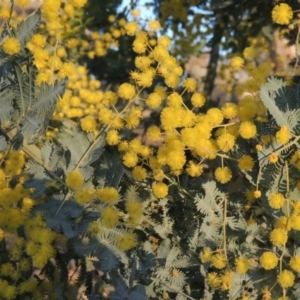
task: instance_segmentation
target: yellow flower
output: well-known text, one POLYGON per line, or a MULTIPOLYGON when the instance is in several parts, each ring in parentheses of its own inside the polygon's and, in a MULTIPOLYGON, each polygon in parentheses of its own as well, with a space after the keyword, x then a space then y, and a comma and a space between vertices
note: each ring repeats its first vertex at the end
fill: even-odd
POLYGON ((204 247, 203 250, 203 251, 199 256, 199 257, 203 263, 211 262, 212 258, 212 249, 208 247, 204 247))
POLYGON ((15 38, 13 37, 9 37, 5 39, 2 45, 3 49, 3 50, 6 54, 13 55, 18 53, 21 49, 21 45, 19 41, 15 38))
MULTIPOLYGON (((28 43, 31 45, 32 48, 33 45, 39 47, 44 48, 46 44, 46 37, 40 34, 36 34, 32 36, 28 43)), ((29 47, 27 46, 29 50, 33 50, 29 47)))
POLYGON ((249 267, 249 262, 247 258, 243 257, 239 257, 235 259, 236 271, 237 273, 241 275, 246 273, 248 271, 249 267))
POLYGON ((298 256, 294 256, 290 259, 289 264, 290 266, 294 271, 299 273, 300 271, 300 255, 296 255, 298 256))
POLYGON ((146 169, 140 166, 136 166, 132 171, 133 178, 138 181, 142 181, 143 180, 147 177, 147 173, 146 169))
POLYGON ((278 154, 274 152, 275 153, 271 153, 271 154, 268 159, 269 159, 269 162, 272 163, 276 163, 278 160, 278 154))
POLYGON ((76 190, 81 188, 84 182, 84 178, 80 172, 76 170, 77 171, 72 171, 67 174, 66 179, 66 185, 70 188, 76 190))
POLYGON ((159 21, 156 20, 152 20, 148 22, 148 26, 150 30, 154 30, 154 31, 158 30, 161 26, 159 21))
POLYGON ((236 71, 240 70, 244 63, 244 60, 240 57, 235 57, 233 58, 232 58, 230 62, 230 66, 232 67, 234 71, 236 71))
POLYGON ((130 22, 126 24, 125 27, 124 26, 127 35, 134 36, 135 34, 139 29, 139 24, 138 26, 137 22, 130 22))
POLYGON ((70 0, 71 4, 75 7, 77 8, 81 8, 86 4, 87 0, 70 0))
POLYGON ((280 209, 284 204, 285 200, 284 196, 280 193, 271 193, 269 196, 269 204, 272 208, 276 209, 280 209))
POLYGON ((256 127, 253 123, 249 121, 246 121, 241 123, 239 128, 239 132, 242 138, 247 139, 253 138, 256 134, 256 127))
POLYGON ((118 211, 115 209, 110 207, 106 207, 101 213, 101 224, 108 228, 113 228, 116 224, 118 221, 118 211))
POLYGON ((123 164, 127 167, 132 168, 130 167, 135 167, 138 162, 138 155, 137 157, 136 153, 130 152, 126 152, 123 157, 123 164))
POLYGON ((270 270, 275 268, 277 266, 278 262, 278 257, 272 252, 268 252, 270 251, 263 253, 260 258, 260 263, 262 267, 266 270, 270 270))
POLYGON ((227 152, 229 151, 234 147, 235 143, 235 137, 232 135, 228 133, 222 133, 217 139, 217 144, 221 151, 222 150, 223 152, 227 152))
POLYGON ((218 274, 216 272, 212 272, 207 275, 206 279, 208 286, 212 288, 216 288, 220 286, 221 284, 221 280, 219 276, 218 278, 218 274))
POLYGON ((4 230, 0 228, 0 241, 2 241, 4 239, 5 235, 5 234, 4 230))
POLYGON ((238 159, 238 165, 241 170, 249 171, 253 169, 254 163, 254 161, 252 157, 248 155, 244 155, 238 159))
POLYGON ((187 174, 191 176, 192 177, 196 177, 200 176, 203 172, 203 165, 198 164, 192 161, 189 161, 188 165, 186 169, 187 174))
POLYGON ((293 13, 292 9, 288 4, 284 3, 280 3, 273 8, 272 13, 272 18, 273 22, 274 22, 281 25, 288 25, 293 17, 293 13))
POLYGON ((227 183, 232 178, 232 174, 230 169, 227 167, 222 167, 224 168, 218 167, 215 171, 215 176, 216 180, 223 184, 227 183))
POLYGON ((180 95, 176 92, 172 93, 167 97, 167 102, 170 107, 179 108, 182 106, 183 102, 182 96, 180 95))
POLYGON ((16 2, 19 6, 24 7, 28 5, 30 1, 31 0, 16 0, 16 2))
POLYGON ((157 141, 159 140, 161 135, 160 128, 157 126, 153 125, 149 127, 147 131, 147 138, 151 141, 157 141))
POLYGON ((168 186, 165 184, 161 182, 157 182, 157 184, 156 182, 152 189, 154 196, 158 198, 163 198, 167 196, 168 194, 168 186))
POLYGON ((96 128, 97 124, 95 119, 91 116, 86 116, 85 118, 81 119, 81 122, 80 120, 82 130, 86 131, 87 132, 92 132, 96 130, 96 128))
POLYGON ((287 127, 288 126, 282 125, 284 126, 281 126, 280 130, 276 132, 276 139, 278 143, 282 144, 286 144, 289 140, 291 136, 290 137, 290 133, 287 127))
POLYGON ((116 242, 118 247, 122 250, 126 251, 136 246, 137 244, 137 238, 135 234, 131 232, 126 232, 124 235, 120 235, 116 237, 116 242))
POLYGON ((282 288, 286 288, 291 287, 294 285, 295 276, 291 271, 287 270, 283 270, 277 277, 278 282, 282 288))
POLYGON ((280 228, 276 228, 275 230, 274 228, 270 234, 270 240, 274 246, 280 247, 285 245, 288 239, 288 235, 286 230, 280 228))
POLYGON ((127 100, 128 100, 132 99, 135 95, 135 87, 133 85, 126 83, 119 85, 118 92, 119 96, 127 100))
POLYGON ((197 81, 193 78, 188 78, 186 79, 185 79, 182 86, 189 92, 194 92, 196 90, 197 86, 197 81))
POLYGON ((221 124, 223 120, 223 115, 220 109, 216 108, 212 108, 207 111, 207 121, 213 126, 217 126, 221 124))
POLYGON ((225 267, 227 263, 227 258, 224 254, 220 253, 218 253, 214 255, 213 254, 211 262, 212 266, 213 266, 218 269, 221 269, 225 267))
POLYGON ((243 54, 244 58, 249 59, 254 58, 256 53, 255 54, 255 49, 252 47, 246 47, 243 52, 243 54))
POLYGON ((77 191, 76 191, 75 195, 75 199, 77 203, 82 204, 80 205, 85 204, 91 202, 93 198, 93 192, 85 188, 84 189, 77 191))
POLYGON ((113 145, 118 145, 120 142, 120 138, 119 134, 117 130, 110 130, 107 134, 106 139, 107 143, 112 146, 113 145))
POLYGON ((236 117, 238 112, 238 106, 234 103, 226 103, 221 109, 224 116, 224 118, 228 119, 232 119, 236 117))
POLYGON ((98 196, 101 201, 106 203, 109 204, 115 204, 118 202, 119 198, 118 191, 113 187, 105 187, 97 191, 98 195, 98 196))

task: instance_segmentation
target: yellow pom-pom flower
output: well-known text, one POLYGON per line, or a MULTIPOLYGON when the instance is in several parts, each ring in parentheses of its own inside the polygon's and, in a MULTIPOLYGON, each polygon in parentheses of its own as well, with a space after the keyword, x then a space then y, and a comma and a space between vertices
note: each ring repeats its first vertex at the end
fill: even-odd
POLYGON ((227 258, 224 254, 220 253, 218 253, 214 255, 213 254, 211 262, 212 266, 213 266, 218 269, 221 269, 225 267, 227 263, 227 258))
POLYGON ((130 152, 126 152, 123 157, 123 164, 127 167, 132 168, 130 167, 135 167, 138 162, 138 155, 137 157, 136 153, 130 152))
POLYGON ((197 86, 197 81, 193 78, 189 78, 185 79, 183 83, 183 87, 189 92, 194 92, 196 90, 197 86))
POLYGON ((137 244, 137 238, 135 234, 131 232, 126 232, 124 235, 120 235, 116 237, 116 242, 118 247, 122 250, 126 251, 136 246, 137 244))
POLYGON ((241 123, 239 128, 239 132, 242 138, 247 139, 253 138, 256 134, 256 127, 253 123, 249 121, 246 121, 241 123))
POLYGON ((107 135, 106 138, 106 140, 108 144, 109 145, 113 146, 114 145, 118 145, 120 142, 120 138, 119 134, 117 130, 110 130, 107 135))
POLYGON ((195 163, 196 162, 190 161, 189 162, 186 169, 187 174, 191 176, 192 177, 196 177, 200 176, 203 172, 203 165, 195 163))
POLYGON ((278 257, 273 252, 267 251, 262 254, 260 258, 260 263, 262 267, 266 270, 270 270, 275 268, 277 266, 278 262, 278 257))
POLYGON ((5 39, 2 45, 3 49, 3 51, 7 54, 12 55, 16 54, 20 51, 21 47, 21 45, 19 41, 15 38, 13 37, 9 37, 5 39))
POLYGON ((95 119, 92 116, 88 116, 84 118, 80 121, 82 130, 83 130, 87 132, 92 132, 96 130, 97 123, 95 119))
POLYGON ((119 195, 117 190, 113 187, 105 187, 101 189, 97 191, 97 193, 100 200, 105 203, 110 204, 115 204, 117 203, 119 199, 119 195))
POLYGON ((218 288, 221 284, 221 280, 217 273, 215 272, 211 272, 213 273, 209 273, 206 278, 207 283, 209 287, 214 288, 218 288))
POLYGON ((235 57, 231 59, 230 64, 230 65, 234 71, 237 71, 241 69, 244 63, 244 62, 243 58, 239 57, 235 57))
POLYGON ((108 228, 113 228, 116 224, 118 221, 118 211, 115 209, 111 207, 107 207, 102 211, 101 216, 101 224, 108 228))
POLYGON ((231 170, 227 167, 218 167, 215 171, 215 176, 216 180, 223 184, 227 183, 232 178, 232 174, 231 170))
POLYGON ((234 146, 235 144, 235 137, 232 135, 228 133, 222 133, 217 139, 217 144, 221 151, 226 152, 230 151, 234 146))
POLYGON ((285 245, 288 239, 288 236, 287 231, 281 228, 276 228, 275 230, 274 228, 270 234, 270 240, 273 245, 279 247, 281 247, 285 245))
POLYGON ((199 257, 203 263, 211 262, 212 258, 212 249, 208 247, 204 247, 203 250, 203 251, 199 256, 199 257))
POLYGON ((205 103, 206 100, 204 95, 201 93, 197 92, 193 94, 191 98, 191 102, 194 107, 202 107, 205 103))
POLYGON ((278 282, 281 287, 284 288, 288 288, 294 286, 295 276, 291 271, 287 270, 283 270, 277 277, 278 282))
POLYGON ((75 7, 77 8, 81 8, 86 4, 87 0, 70 0, 71 4, 75 7))
POLYGON ((274 22, 281 25, 288 25, 293 17, 293 13, 292 9, 288 4, 284 3, 280 3, 273 8, 272 13, 272 18, 273 22, 274 22))
POLYGON ((138 181, 142 181, 143 180, 147 177, 147 173, 146 169, 140 166, 136 166, 132 171, 133 178, 138 181))
POLYGON ((299 273, 300 271, 300 255, 296 255, 298 256, 294 256, 290 259, 289 264, 290 266, 294 271, 299 273))
POLYGON ((249 263, 248 259, 244 257, 239 257, 235 259, 236 271, 237 273, 241 275, 246 273, 248 271, 250 263, 249 265, 249 263))
POLYGON ((280 209, 284 204, 285 200, 284 196, 280 193, 271 193, 269 196, 269 204, 272 208, 276 209, 280 209))
POLYGON ((234 103, 226 103, 221 109, 224 116, 224 118, 228 119, 232 119, 236 117, 238 112, 238 106, 234 103))
POLYGON ((168 194, 168 186, 165 184, 161 182, 157 182, 153 187, 152 190, 155 197, 159 198, 163 198, 167 196, 168 194))
POLYGON ((119 96, 127 100, 128 100, 132 99, 135 95, 136 94, 134 86, 128 83, 124 83, 119 86, 118 91, 119 96))
POLYGON ((276 132, 276 141, 281 144, 286 144, 289 140, 291 136, 289 131, 286 125, 282 125, 284 126, 281 126, 280 130, 276 132))
POLYGON ((66 179, 66 185, 70 188, 76 190, 81 188, 84 182, 84 178, 80 172, 76 170, 77 171, 72 171, 67 174, 66 179))
POLYGON ((241 170, 248 171, 252 170, 254 165, 254 161, 252 157, 248 155, 244 155, 238 159, 238 165, 241 170))

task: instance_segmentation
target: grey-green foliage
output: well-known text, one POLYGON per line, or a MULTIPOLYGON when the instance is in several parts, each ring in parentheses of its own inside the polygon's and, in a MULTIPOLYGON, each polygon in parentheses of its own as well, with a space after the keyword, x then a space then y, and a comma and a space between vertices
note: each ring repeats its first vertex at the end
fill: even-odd
MULTIPOLYGON (((34 143, 45 131, 52 115, 59 97, 62 96, 66 88, 67 80, 56 81, 52 84, 42 83, 39 87, 36 83, 37 70, 33 62, 32 56, 29 51, 25 48, 27 42, 37 30, 40 22, 41 16, 40 9, 21 22, 16 29, 6 27, 1 36, 1 41, 10 36, 17 38, 21 44, 21 48, 20 52, 12 56, 8 55, 1 49, 0 54, 0 102, 1 109, 0 116, 0 126, 5 122, 10 122, 10 127, 0 134, 8 139, 7 135, 5 135, 5 131, 11 131, 10 137, 16 149, 20 149, 25 138, 28 143, 34 143)), ((2 138, 0 147, 2 151, 6 148, 5 139, 2 138)))

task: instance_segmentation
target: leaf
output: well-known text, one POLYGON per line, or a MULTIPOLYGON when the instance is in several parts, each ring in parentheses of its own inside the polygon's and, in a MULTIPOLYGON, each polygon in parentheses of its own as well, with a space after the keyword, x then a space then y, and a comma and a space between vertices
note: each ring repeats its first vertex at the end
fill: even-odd
POLYGON ((178 255, 181 253, 180 249, 176 247, 172 247, 168 254, 166 258, 166 261, 165 266, 167 267, 171 267, 174 261, 175 260, 176 260, 178 255))
POLYGON ((165 258, 167 257, 170 250, 170 246, 171 242, 170 239, 166 239, 162 241, 159 246, 157 252, 157 258, 165 258))
POLYGON ((275 99, 274 101, 276 91, 281 88, 285 85, 282 80, 277 79, 274 77, 270 77, 272 78, 269 78, 267 83, 261 86, 260 91, 260 95, 261 99, 264 104, 268 109, 270 113, 276 121, 279 127, 280 126, 286 125, 291 133, 292 129, 288 121, 289 113, 284 113, 280 110, 276 104, 275 99))
POLYGON ((41 18, 41 12, 38 8, 33 14, 29 16, 23 21, 18 25, 17 30, 15 36, 21 43, 24 48, 27 41, 28 41, 37 30, 38 29, 41 18))
POLYGON ((112 283, 114 285, 115 289, 115 291, 114 292, 110 294, 110 299, 113 300, 125 300, 128 296, 128 289, 126 283, 121 278, 117 278, 117 280, 112 283))
POLYGON ((119 261, 116 255, 108 248, 104 246, 103 247, 99 255, 100 261, 100 265, 99 267, 101 271, 109 271, 116 268, 118 266, 119 262, 119 261))
POLYGON ((44 114, 49 111, 51 111, 56 104, 59 98, 60 97, 64 94, 66 87, 67 83, 67 79, 64 79, 60 81, 55 81, 54 85, 49 85, 46 83, 42 83, 39 92, 36 97, 36 101, 35 102, 29 110, 33 111, 38 114, 44 114))
POLYGON ((12 101, 14 97, 14 94, 12 89, 11 88, 7 88, 0 92, 0 108, 1 106, 0 113, 0 123, 7 122, 5 121, 11 120, 13 113, 13 108, 12 101))
POLYGON ((142 285, 135 285, 131 290, 129 294, 128 300, 140 300, 147 299, 145 287, 142 285))
POLYGON ((197 209, 202 213, 205 215, 214 215, 214 214, 222 211, 222 205, 217 203, 217 202, 221 202, 225 196, 225 194, 221 192, 217 189, 216 182, 214 181, 209 181, 206 183, 202 184, 203 189, 204 188, 205 192, 205 196, 199 196, 197 193, 195 200, 197 209))

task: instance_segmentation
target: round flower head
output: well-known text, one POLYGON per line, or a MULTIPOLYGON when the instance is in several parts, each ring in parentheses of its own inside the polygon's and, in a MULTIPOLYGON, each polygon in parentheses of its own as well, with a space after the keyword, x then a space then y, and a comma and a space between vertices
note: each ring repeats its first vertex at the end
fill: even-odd
POLYGON ((211 262, 212 266, 213 266, 218 269, 221 269, 225 267, 227 263, 227 258, 224 254, 220 253, 218 253, 214 255, 213 254, 211 262))
POLYGON ((165 184, 161 182, 159 182, 154 185, 152 191, 153 189, 153 194, 158 198, 163 198, 167 196, 168 194, 168 186, 165 184))
POLYGON ((5 39, 2 45, 3 49, 3 51, 7 54, 12 55, 16 54, 20 51, 21 47, 20 42, 15 38, 13 37, 9 37, 5 39))
POLYGON ((291 287, 294 285, 295 276, 291 271, 287 270, 283 270, 277 277, 278 282, 282 288, 286 288, 291 287))
POLYGON ((230 169, 227 167, 222 167, 224 168, 218 167, 215 172, 215 174, 216 180, 223 184, 227 183, 232 178, 232 174, 230 169))
POLYGON ((276 209, 280 209, 284 204, 285 200, 284 196, 280 193, 271 193, 269 196, 269 204, 272 208, 276 209))
POLYGON ((239 128, 239 132, 242 138, 247 139, 253 138, 256 134, 256 127, 252 122, 246 121, 244 122, 242 122, 239 128))
POLYGON ((249 263, 248 259, 244 257, 239 257, 235 259, 236 271, 237 273, 241 275, 246 273, 248 271, 250 263, 249 265, 249 263))
POLYGON ((127 100, 128 100, 132 99, 135 95, 135 89, 133 85, 126 83, 122 84, 121 84, 118 90, 118 92, 119 96, 127 100))
POLYGON ((232 67, 234 71, 237 71, 241 69, 244 63, 244 60, 240 57, 235 57, 233 58, 232 58, 230 62, 230 66, 232 67))
POLYGON ((287 231, 281 228, 276 228, 275 230, 274 228, 270 234, 270 240, 273 245, 279 247, 281 247, 285 245, 288 239, 288 236, 287 231))
POLYGON ((66 184, 69 188, 74 189, 80 189, 82 186, 84 182, 84 178, 80 172, 76 170, 77 171, 72 171, 67 174, 66 179, 66 184))
POLYGON ((273 22, 274 22, 281 25, 288 25, 293 17, 293 13, 292 9, 288 4, 284 3, 280 3, 273 8, 272 13, 272 18, 273 22))
POLYGON ((266 270, 270 270, 275 268, 277 266, 278 262, 278 257, 272 252, 264 252, 260 258, 260 263, 262 267, 266 270))
POLYGON ((241 170, 248 171, 252 170, 254 165, 254 161, 252 157, 248 155, 243 155, 242 157, 238 159, 238 165, 241 170))

